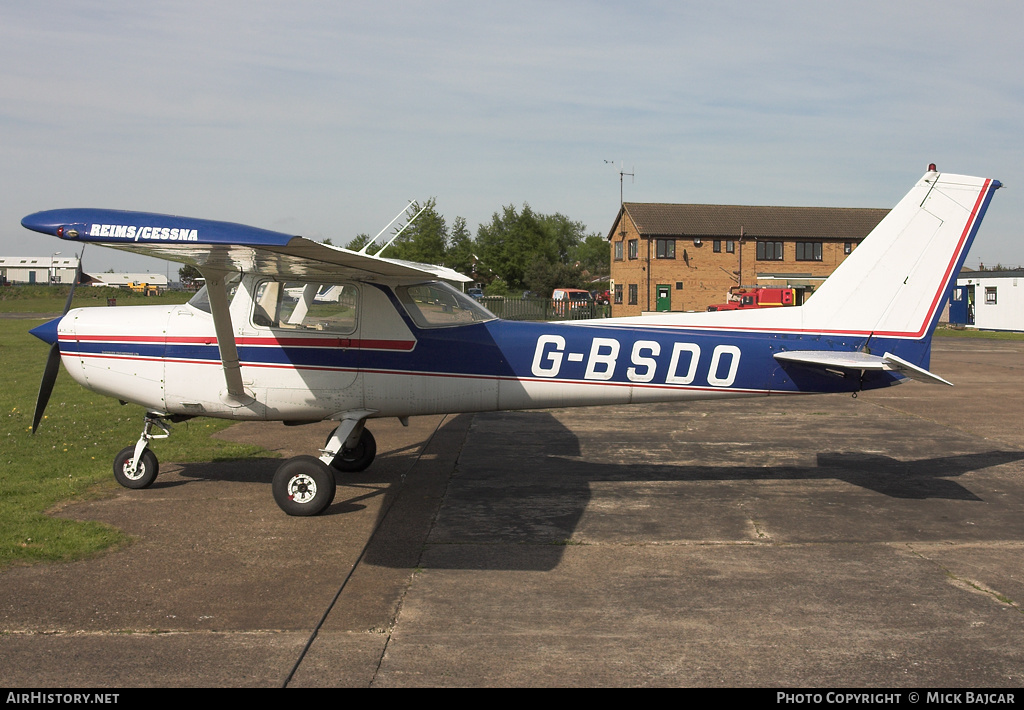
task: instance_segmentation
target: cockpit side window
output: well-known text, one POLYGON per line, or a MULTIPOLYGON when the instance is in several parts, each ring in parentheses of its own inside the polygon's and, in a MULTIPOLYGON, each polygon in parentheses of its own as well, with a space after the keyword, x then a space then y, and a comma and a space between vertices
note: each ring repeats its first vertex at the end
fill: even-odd
POLYGON ((448 327, 492 320, 497 317, 470 297, 458 291, 445 282, 430 282, 407 286, 397 287, 396 292, 399 299, 416 324, 422 328, 433 328, 448 327))
POLYGON ((295 330, 315 331, 339 334, 350 334, 356 331, 359 289, 353 284, 323 284, 315 282, 292 282, 264 281, 258 285, 255 294, 252 321, 255 326, 295 330))

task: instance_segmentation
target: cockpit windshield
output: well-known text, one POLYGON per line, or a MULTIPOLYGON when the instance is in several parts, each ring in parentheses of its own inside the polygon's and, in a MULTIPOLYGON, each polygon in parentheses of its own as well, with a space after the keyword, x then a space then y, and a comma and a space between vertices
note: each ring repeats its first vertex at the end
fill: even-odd
MULTIPOLYGON (((205 285, 188 301, 188 305, 207 313, 212 313, 207 286, 205 285)), ((238 289, 238 285, 241 278, 241 273, 235 273, 225 279, 225 285, 229 303, 233 298, 238 289)))
POLYGON ((422 328, 441 328, 494 320, 496 316, 471 298, 444 282, 428 282, 409 286, 401 286, 395 289, 399 299, 416 324, 422 328))

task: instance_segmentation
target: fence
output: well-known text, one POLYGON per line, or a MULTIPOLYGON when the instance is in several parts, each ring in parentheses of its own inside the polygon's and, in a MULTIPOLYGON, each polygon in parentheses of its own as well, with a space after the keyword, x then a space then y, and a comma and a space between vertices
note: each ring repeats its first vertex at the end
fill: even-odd
POLYGON ((524 298, 520 299, 500 297, 485 297, 480 301, 486 308, 500 318, 508 320, 532 321, 579 320, 611 317, 611 305, 600 305, 593 302, 571 302, 540 298, 524 298))

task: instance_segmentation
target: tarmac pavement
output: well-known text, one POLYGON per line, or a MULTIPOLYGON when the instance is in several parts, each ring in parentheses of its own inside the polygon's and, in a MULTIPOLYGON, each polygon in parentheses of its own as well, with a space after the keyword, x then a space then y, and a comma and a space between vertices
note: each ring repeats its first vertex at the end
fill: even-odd
MULTIPOLYGON (((914 383, 854 398, 844 395, 414 418, 407 429, 394 420, 371 421, 380 454, 368 472, 340 477, 337 497, 325 516, 289 518, 273 502, 269 484, 279 458, 181 465, 162 462, 159 481, 146 491, 111 488, 108 498, 66 505, 57 515, 108 522, 133 534, 134 544, 91 560, 0 571, 0 686, 37 688, 222 687, 608 686, 1016 688, 1024 682, 1024 402, 1024 342, 936 338, 931 370, 956 383, 955 389, 914 383)), ((331 426, 243 423, 220 436, 259 443, 284 457, 316 450, 331 426)))

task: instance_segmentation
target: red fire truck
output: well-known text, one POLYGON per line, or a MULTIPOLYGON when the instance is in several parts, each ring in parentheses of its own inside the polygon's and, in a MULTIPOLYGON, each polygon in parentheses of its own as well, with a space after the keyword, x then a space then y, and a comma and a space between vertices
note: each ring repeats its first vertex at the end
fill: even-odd
POLYGON ((790 306, 795 305, 795 291, 791 288, 770 288, 766 287, 744 288, 730 288, 729 299, 726 303, 709 306, 707 310, 712 312, 734 310, 790 306))

